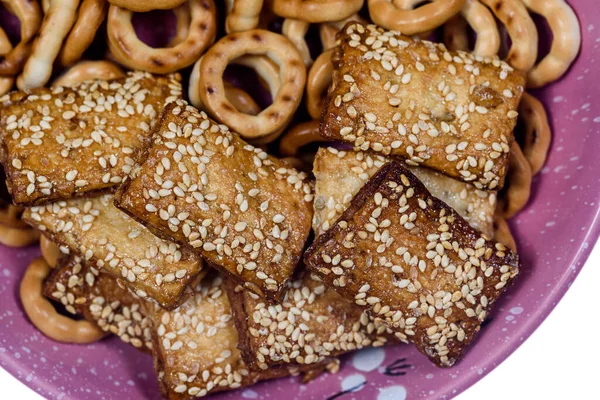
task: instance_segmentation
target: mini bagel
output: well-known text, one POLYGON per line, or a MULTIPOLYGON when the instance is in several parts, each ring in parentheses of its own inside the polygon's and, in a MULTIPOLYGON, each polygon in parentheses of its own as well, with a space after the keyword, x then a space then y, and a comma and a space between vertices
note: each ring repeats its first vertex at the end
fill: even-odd
MULTIPOLYGON (((440 26, 458 13, 464 5, 465 0, 434 0, 430 3, 415 8, 403 7, 407 0, 402 1, 400 0, 393 1, 389 0, 368 0, 369 14, 374 23, 388 29, 398 31, 405 35, 413 35, 430 31, 440 26)), ((415 1, 409 0, 412 5, 415 1)))
POLYGON ((226 81, 225 85, 226 97, 236 109, 245 114, 253 115, 257 115, 261 110, 259 106, 249 94, 243 90, 234 86, 226 81))
POLYGON ((263 0, 228 0, 226 2, 228 11, 225 23, 225 29, 227 34, 235 32, 240 32, 257 28, 259 25, 260 16, 263 5, 263 0))
POLYGON ((301 20, 291 19, 288 18, 284 20, 282 27, 282 34, 286 37, 293 43, 300 54, 306 67, 309 67, 313 62, 305 36, 310 26, 309 23, 301 20))
POLYGON ((21 38, 19 43, 8 53, 3 55, 0 60, 0 76, 14 76, 20 73, 31 52, 32 44, 38 32, 42 22, 42 13, 40 8, 38 2, 25 0, 4 0, 3 2, 8 9, 19 19, 21 25, 20 32, 21 38))
POLYGON ((53 66, 62 46, 63 41, 69 32, 75 21, 79 0, 53 0, 50 4, 48 11, 45 15, 39 32, 32 46, 31 53, 24 66, 22 73, 17 79, 17 85, 21 90, 34 88, 44 86, 49 80, 52 74, 53 66))
POLYGON ((458 15, 450 19, 443 27, 444 42, 450 50, 454 51, 458 50, 469 51, 469 44, 467 28, 467 22, 476 33, 476 41, 473 54, 483 57, 492 57, 498 54, 500 46, 500 36, 494 16, 487 7, 483 5, 477 0, 466 0, 465 4, 458 15))
POLYGON ((0 208, 0 225, 12 228, 21 229, 30 228, 30 226, 21 219, 23 208, 16 206, 12 204, 8 204, 0 208))
POLYGON ((190 27, 191 23, 191 16, 189 7, 187 7, 185 3, 172 10, 176 20, 176 29, 175 36, 172 38, 167 47, 173 47, 181 43, 186 39, 189 34, 190 27))
POLYGON ((107 0, 83 0, 78 10, 76 21, 66 38, 58 57, 59 62, 64 66, 71 66, 81 59, 83 54, 93 42, 97 31, 106 17, 108 6, 107 0))
POLYGON ((167 74, 184 68, 194 63, 209 45, 213 43, 216 35, 216 10, 212 0, 188 0, 186 4, 190 9, 191 21, 188 35, 186 39, 172 47, 160 48, 153 48, 144 43, 137 37, 132 22, 133 12, 116 6, 111 6, 108 11, 107 30, 109 49, 119 63, 131 69, 138 69, 159 74, 167 74))
POLYGON ((200 103, 204 106, 209 114, 219 121, 226 124, 246 139, 256 139, 267 136, 271 137, 283 131, 293 116, 300 102, 306 78, 306 71, 300 55, 292 43, 282 35, 263 30, 253 30, 231 34, 221 39, 206 52, 198 64, 199 72, 199 78, 198 82, 200 103), (260 55, 266 55, 279 67, 279 75, 280 87, 273 99, 273 103, 256 116, 246 115, 236 110, 226 98, 222 76, 227 64, 237 58, 247 54, 260 55))
POLYGON ((358 12, 364 4, 364 0, 273 0, 273 12, 281 17, 295 19, 310 23, 317 23, 343 20, 358 12))
POLYGON ((520 0, 479 0, 484 4, 488 6, 499 20, 503 23, 512 42, 506 61, 512 66, 517 69, 526 72, 532 68, 536 61, 538 50, 538 33, 534 23, 525 6, 520 0))
POLYGON ((529 163, 516 141, 512 146, 510 155, 508 177, 508 187, 505 189, 503 197, 499 199, 499 214, 506 219, 513 218, 520 210, 524 208, 530 198, 531 190, 531 186, 533 174, 529 163))
POLYGON ((83 61, 78 63, 69 69, 53 81, 53 86, 74 86, 85 81, 98 79, 109 80, 118 78, 126 75, 120 67, 109 61, 101 60, 99 61, 83 61))
POLYGON ((187 0, 153 0, 149 1, 137 0, 107 0, 112 5, 129 10, 135 12, 146 12, 154 10, 163 10, 172 9, 179 6, 187 0))
POLYGON ((496 215, 494 218, 494 239, 504 245, 516 253, 517 247, 516 242, 507 223, 506 219, 500 216, 496 215))
POLYGON ((519 109, 519 117, 524 125, 524 134, 522 148, 523 154, 530 164, 533 175, 536 175, 544 166, 550 146, 552 138, 552 133, 543 104, 533 96, 527 93, 523 93, 519 109))
POLYGON ((570 6, 563 0, 522 0, 526 7, 534 12, 543 16, 547 21, 552 31, 553 37, 552 45, 549 53, 536 65, 528 72, 528 87, 533 88, 538 88, 543 86, 560 78, 569 68, 577 56, 581 46, 581 30, 578 18, 570 6))
POLYGON ((299 155, 299 150, 306 145, 315 142, 325 142, 328 140, 320 135, 319 130, 320 121, 316 120, 313 120, 304 122, 294 126, 283 135, 280 142, 279 150, 282 157, 295 157, 299 155))
POLYGON ((61 252, 58 245, 51 241, 46 236, 42 235, 40 239, 40 249, 43 257, 45 261, 49 266, 50 268, 54 268, 57 266, 59 258, 61 257, 61 252))
MULTIPOLYGON (((5 56, 10 53, 13 47, 9 39, 4 30, 0 26, 0 56, 5 56)), ((7 77, 0 76, 0 96, 4 95, 12 89, 14 85, 14 77, 7 76, 7 77)))
POLYGON ((0 243, 7 246, 12 247, 23 247, 28 246, 38 241, 40 236, 40 232, 33 228, 14 228, 4 225, 0 225, 0 243))
MULTIPOLYGON (((265 86, 269 91, 273 99, 276 96, 280 86, 279 75, 279 68, 268 57, 259 55, 247 55, 238 58, 232 61, 233 64, 245 66, 253 69, 257 74, 259 79, 263 81, 265 86)), ((200 65, 202 57, 194 66, 190 75, 188 95, 192 104, 199 109, 205 109, 201 102, 199 91, 200 65)), ((226 97, 230 100, 229 93, 234 97, 238 96, 231 88, 234 88, 230 83, 224 82, 226 93, 226 97)), ((256 115, 260 110, 256 113, 246 112, 241 109, 236 107, 240 111, 246 114, 256 115)), ((249 105, 250 109, 254 109, 254 105, 249 105)), ((250 102, 243 100, 244 104, 250 102)), ((244 92, 247 96, 251 96, 244 92)), ((237 100, 241 100, 239 96, 237 100)))
POLYGON ((49 300, 44 297, 42 293, 43 285, 44 281, 51 271, 50 267, 42 257, 40 257, 32 262, 27 269, 21 282, 20 289, 20 298, 25 312, 34 326, 43 333, 50 338, 60 342, 84 344, 96 342, 107 335, 95 324, 86 320, 77 321, 59 314, 49 300))
POLYGON ((332 50, 329 50, 322 53, 315 61, 309 71, 306 86, 306 105, 310 116, 314 119, 320 119, 328 89, 332 82, 333 66, 331 60, 332 50))

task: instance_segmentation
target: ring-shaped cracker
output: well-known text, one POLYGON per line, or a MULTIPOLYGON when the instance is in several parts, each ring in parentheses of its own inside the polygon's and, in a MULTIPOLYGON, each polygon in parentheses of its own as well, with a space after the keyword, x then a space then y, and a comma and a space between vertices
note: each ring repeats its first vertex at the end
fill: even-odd
POLYGON ((146 12, 154 10, 165 10, 172 9, 179 6, 187 0, 108 0, 109 4, 135 12, 146 12))
POLYGON ((231 34, 221 39, 206 52, 199 64, 199 79, 198 84, 200 102, 214 118, 227 125, 246 139, 256 139, 267 136, 277 135, 283 131, 292 118, 302 98, 302 93, 306 80, 306 70, 298 52, 292 43, 282 35, 263 30, 253 30, 231 34), (281 85, 273 99, 273 103, 256 116, 247 115, 240 112, 226 99, 223 80, 223 73, 228 63, 237 58, 248 54, 259 55, 267 55, 279 68, 279 78, 281 85))
POLYGON ((500 36, 494 16, 487 7, 482 4, 477 0, 466 0, 465 4, 458 15, 450 19, 443 27, 444 42, 449 49, 453 51, 459 50, 470 51, 467 24, 476 32, 476 40, 473 54, 483 57, 492 57, 498 54, 501 42, 500 36))
POLYGON ((58 313, 50 301, 42 295, 42 290, 44 281, 51 271, 50 267, 42 257, 33 261, 26 270, 20 285, 20 296, 23 307, 30 320, 36 328, 50 338, 60 342, 84 344, 96 342, 106 336, 106 333, 100 329, 97 325, 89 321, 85 320, 76 321, 58 313))
POLYGON ((17 79, 17 87, 22 90, 30 89, 44 86, 48 82, 51 77, 54 63, 57 58, 62 46, 63 41, 68 34, 75 21, 79 0, 52 0, 48 11, 44 16, 43 23, 33 44, 30 55, 25 64, 22 72, 17 79))
POLYGON ((168 47, 173 47, 181 43, 186 39, 189 34, 190 27, 191 23, 191 16, 189 7, 185 3, 172 10, 176 21, 175 30, 176 28, 175 35, 171 40, 167 46, 168 47))
MULTIPOLYGON (((265 88, 268 89, 272 99, 276 96, 280 86, 279 69, 275 63, 266 56, 256 55, 245 55, 234 60, 230 63, 244 66, 253 69, 264 84, 265 88)), ((205 109, 201 102, 199 91, 200 65, 202 57, 195 63, 190 75, 188 93, 189 101, 197 108, 203 110, 205 109)), ((247 110, 252 111, 255 107, 246 100, 239 99, 239 94, 234 93, 230 88, 234 86, 225 81, 226 97, 230 100, 229 93, 240 100, 244 103, 248 103, 247 110)), ((260 110, 256 113, 243 111, 241 108, 235 107, 240 111, 246 114, 256 115, 260 110)), ((251 98, 251 96, 242 91, 244 93, 251 98)), ((234 102, 231 103, 235 106, 234 102)))
POLYGON ((509 226, 505 218, 495 214, 493 223, 494 225, 494 239, 504 245, 516 253, 517 247, 516 242, 512 234, 509 226))
POLYGON ((389 0, 368 0, 369 14, 374 23, 388 29, 398 31, 405 35, 413 35, 430 31, 440 26, 458 13, 465 3, 465 0, 433 0, 432 2, 413 9, 407 9, 399 7, 396 3, 389 0))
POLYGON ((523 93, 519 107, 519 117, 524 125, 522 145, 522 150, 525 157, 531 166, 532 174, 535 175, 543 168, 548 154, 552 138, 552 133, 544 106, 540 101, 533 96, 527 93, 523 93))
POLYGON ((184 41, 172 47, 158 48, 153 48, 141 41, 135 32, 132 22, 133 12, 116 6, 111 6, 108 11, 107 32, 109 49, 119 63, 132 69, 138 69, 159 74, 167 74, 184 68, 196 62, 207 47, 214 41, 216 33, 216 10, 213 0, 188 0, 187 4, 190 8, 191 21, 188 36, 184 41))
POLYGON ((285 18, 290 18, 304 21, 310 23, 317 23, 343 20, 358 12, 364 4, 364 0, 273 0, 273 10, 275 14, 285 18))
POLYGON ((305 36, 310 26, 309 23, 301 20, 286 18, 283 23, 282 28, 282 34, 286 37, 293 43, 300 54, 305 65, 308 69, 313 62, 308 45, 306 41, 305 36))
POLYGON ((108 8, 108 4, 106 0, 83 0, 77 12, 77 18, 75 23, 66 38, 58 57, 60 64, 67 67, 71 66, 81 59, 82 55, 89 47, 92 43, 100 26, 105 19, 108 8))
POLYGON ((532 19, 523 3, 519 0, 479 0, 484 4, 488 6, 499 20, 503 23, 510 38, 512 43, 506 60, 510 65, 519 70, 527 72, 532 68, 536 61, 538 50, 538 34, 537 29, 532 19))
MULTIPOLYGON (((4 56, 7 54, 9 54, 13 47, 9 39, 4 30, 0 26, 0 56, 4 56)), ((13 88, 15 79, 11 76, 3 77, 5 76, 0 76, 0 97, 7 93, 13 88)))
POLYGON ((259 24, 260 16, 263 5, 263 0, 226 0, 227 10, 227 14, 225 22, 225 29, 227 34, 235 32, 241 32, 257 28, 259 24))
POLYGON ((97 61, 82 61, 73 66, 53 81, 53 86, 75 86, 85 81, 98 79, 107 80, 115 79, 125 76, 125 74, 119 66, 109 61, 103 60, 97 61))
POLYGON ((14 76, 20 73, 31 52, 32 44, 38 32, 42 22, 42 13, 37 1, 21 0, 3 0, 2 3, 19 19, 21 26, 20 30, 21 40, 8 54, 4 54, 0 61, 0 76, 14 76))
POLYGON ((323 110, 328 88, 332 83, 333 65, 331 61, 332 50, 329 50, 322 53, 317 58, 310 69, 308 74, 306 86, 306 104, 309 115, 314 119, 320 119, 323 110))
POLYGON ((50 268, 55 268, 57 265, 60 258, 62 254, 58 245, 52 241, 47 238, 46 236, 42 235, 40 239, 40 250, 43 258, 50 268))
POLYGON ((257 115, 261 110, 261 108, 247 92, 227 82, 225 84, 226 97, 236 109, 245 114, 253 115, 257 115))
POLYGON ((40 236, 40 232, 33 228, 13 228, 8 226, 0 225, 0 243, 6 246, 13 247, 23 247, 28 246, 38 241, 40 236))
POLYGON ((7 204, 0 207, 0 225, 6 226, 12 228, 20 229, 31 228, 26 222, 21 219, 22 214, 24 209, 22 207, 16 206, 12 204, 7 204))
POLYGON ((316 120, 310 120, 296 125, 291 128, 282 136, 279 147, 280 156, 285 157, 297 157, 301 148, 311 143, 318 142, 324 142, 328 140, 320 135, 319 130, 320 121, 316 120))
POLYGON ((530 164, 524 155, 519 145, 515 141, 511 147, 511 149, 507 179, 508 186, 504 192, 503 197, 499 199, 498 211, 503 218, 509 219, 516 215, 521 210, 525 207, 530 197, 532 180, 533 176, 530 164))
POLYGON ((581 46, 581 30, 578 18, 570 6, 563 0, 522 0, 526 7, 532 11, 543 16, 547 21, 552 31, 553 40, 550 52, 536 65, 529 71, 527 83, 528 87, 533 88, 538 88, 543 86, 560 78, 569 68, 577 56, 581 46))

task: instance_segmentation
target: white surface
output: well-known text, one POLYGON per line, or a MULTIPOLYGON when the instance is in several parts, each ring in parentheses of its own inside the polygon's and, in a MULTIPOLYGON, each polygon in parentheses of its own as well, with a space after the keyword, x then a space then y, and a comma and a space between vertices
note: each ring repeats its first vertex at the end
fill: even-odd
MULTIPOLYGON (((508 359, 481 381, 456 398, 458 400, 471 400, 542 399, 546 400, 563 399, 591 400, 598 399, 598 359, 600 359, 600 346, 595 345, 593 339, 600 331, 600 323, 597 297, 600 290, 600 245, 597 244, 590 258, 569 291, 548 318, 530 338, 508 359)), ((2 399, 39 400, 43 399, 0 368, 0 388, 2 388, 2 399)))

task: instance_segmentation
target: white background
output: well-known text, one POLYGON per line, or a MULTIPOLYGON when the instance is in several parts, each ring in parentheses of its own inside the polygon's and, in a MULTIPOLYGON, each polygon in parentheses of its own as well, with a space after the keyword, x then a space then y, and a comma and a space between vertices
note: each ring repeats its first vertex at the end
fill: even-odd
MULTIPOLYGON (((548 318, 530 338, 508 359, 481 381, 456 398, 456 400, 519 400, 523 399, 558 400, 600 400, 599 385, 599 373, 600 347, 597 340, 600 335, 600 310, 599 306, 600 284, 600 245, 597 244, 588 261, 569 291, 548 318)), ((43 399, 0 368, 0 388, 2 388, 2 399, 41 400, 43 399)))

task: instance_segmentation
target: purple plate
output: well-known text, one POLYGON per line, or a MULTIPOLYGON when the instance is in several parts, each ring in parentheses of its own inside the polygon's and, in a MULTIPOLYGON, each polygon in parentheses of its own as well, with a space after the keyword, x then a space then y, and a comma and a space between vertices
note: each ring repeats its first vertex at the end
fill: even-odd
MULTIPOLYGON (((600 158, 597 153, 600 146, 600 103, 596 94, 600 88, 595 74, 598 69, 600 36, 600 10, 593 2, 585 0, 570 0, 582 22, 583 47, 578 60, 564 79, 537 93, 548 109, 554 131, 554 140, 550 156, 544 170, 534 181, 533 196, 528 206, 511 222, 519 244, 523 267, 517 283, 497 305, 492 316, 463 360, 452 369, 437 369, 412 347, 403 345, 361 351, 344 357, 341 370, 337 375, 326 374, 306 385, 300 385, 296 378, 282 379, 215 396, 220 399, 241 398, 326 398, 354 391, 354 397, 380 399, 448 399, 458 394, 482 378, 520 346, 542 322, 562 297, 579 272, 600 233, 600 158)), ((150 356, 139 353, 115 338, 86 346, 60 344, 45 337, 31 325, 24 314, 18 298, 19 281, 29 262, 40 254, 37 248, 12 249, 1 247, 0 252, 0 295, 3 301, 0 316, 0 365, 41 395, 51 399, 160 399, 150 356)))

